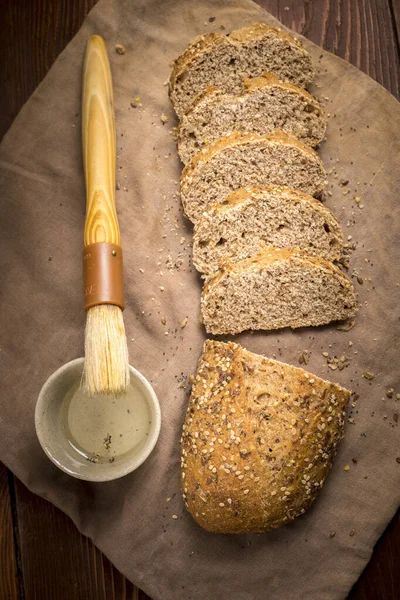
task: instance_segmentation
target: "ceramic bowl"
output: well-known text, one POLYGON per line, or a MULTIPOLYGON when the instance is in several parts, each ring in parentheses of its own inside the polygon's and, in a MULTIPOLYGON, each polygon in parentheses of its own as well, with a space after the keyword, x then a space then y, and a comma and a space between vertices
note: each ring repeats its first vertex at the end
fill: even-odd
MULTIPOLYGON (((76 478, 96 482, 110 481, 124 476, 138 468, 150 455, 158 439, 161 423, 160 406, 156 395, 150 384, 142 374, 130 366, 131 384, 140 395, 142 410, 141 428, 140 433, 126 434, 124 451, 116 456, 111 455, 111 450, 106 449, 99 453, 100 458, 82 451, 78 444, 71 443, 71 432, 69 428, 68 417, 65 406, 68 395, 72 396, 72 390, 78 390, 82 375, 84 359, 80 358, 66 364, 52 374, 42 387, 37 401, 35 413, 35 425, 38 438, 43 450, 52 462, 63 471, 76 478)), ((122 410, 116 398, 110 413, 112 422, 113 411, 122 410)), ((93 428, 97 415, 93 415, 90 426, 93 428)), ((127 418, 135 419, 135 414, 126 414, 127 418)), ((135 413, 128 409, 126 413, 135 413)))

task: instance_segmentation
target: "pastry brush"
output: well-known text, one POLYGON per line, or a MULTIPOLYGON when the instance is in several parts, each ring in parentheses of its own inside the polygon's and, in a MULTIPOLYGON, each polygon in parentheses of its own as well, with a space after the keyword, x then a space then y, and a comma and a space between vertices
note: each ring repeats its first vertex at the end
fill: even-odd
POLYGON ((86 48, 83 75, 82 127, 83 158, 86 186, 86 216, 84 232, 84 301, 87 314, 85 336, 85 359, 82 386, 88 395, 105 394, 121 394, 126 392, 130 381, 127 343, 122 312, 124 308, 122 256, 120 244, 120 233, 115 204, 115 185, 116 139, 111 72, 104 40, 96 35, 89 38, 86 48))

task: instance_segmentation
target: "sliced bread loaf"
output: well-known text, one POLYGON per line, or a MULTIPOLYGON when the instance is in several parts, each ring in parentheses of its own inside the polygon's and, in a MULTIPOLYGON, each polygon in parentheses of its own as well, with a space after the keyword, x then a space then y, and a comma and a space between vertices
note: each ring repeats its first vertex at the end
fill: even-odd
POLYGON ((243 188, 229 195, 219 204, 214 205, 200 217, 194 228, 193 247, 193 263, 198 271, 210 275, 216 271, 221 260, 228 257, 233 263, 249 257, 264 247, 271 246, 278 248, 299 248, 328 260, 339 260, 343 250, 343 235, 338 223, 330 211, 318 201, 305 193, 278 186, 243 188))
POLYGON ((180 119, 190 107, 196 95, 209 85, 215 85, 228 93, 240 93, 243 85, 243 76, 257 76, 266 71, 274 73, 282 80, 287 80, 304 88, 312 82, 314 74, 310 56, 299 41, 281 30, 259 23, 234 31, 228 35, 220 33, 210 33, 196 38, 176 61, 169 82, 169 94, 175 110, 180 119))
POLYGON ((321 258, 312 257, 303 252, 294 250, 267 248, 250 258, 234 264, 227 263, 221 272, 206 284, 202 293, 201 306, 202 320, 208 333, 217 334, 235 334, 245 330, 271 330, 287 327, 317 326, 354 316, 356 309, 356 298, 352 283, 342 271, 331 263, 321 258))
POLYGON ((281 185, 300 190, 314 196, 324 190, 326 173, 323 165, 316 152, 309 147, 301 143, 298 139, 279 130, 275 130, 273 133, 263 136, 252 134, 235 133, 221 138, 201 152, 186 166, 181 175, 181 198, 185 214, 195 223, 204 211, 212 204, 219 203, 228 195, 239 188, 254 185, 266 185, 270 184, 281 185))
POLYGON ((220 137, 234 131, 253 132, 262 135, 272 132, 276 127, 294 135, 307 145, 316 146, 324 137, 326 129, 326 119, 317 100, 303 89, 286 82, 282 82, 272 74, 266 72, 263 76, 251 79, 246 78, 244 82, 245 92, 238 96, 231 96, 214 87, 210 87, 207 91, 184 117, 176 131, 179 154, 183 163, 187 164, 200 150, 220 137))
POLYGON ((234 534, 252 532, 263 532, 286 524, 308 509, 319 493, 330 470, 340 441, 343 436, 347 405, 350 398, 350 392, 336 384, 324 380, 301 369, 250 352, 236 344, 206 340, 193 385, 181 439, 181 485, 185 506, 199 525, 210 532, 234 534))

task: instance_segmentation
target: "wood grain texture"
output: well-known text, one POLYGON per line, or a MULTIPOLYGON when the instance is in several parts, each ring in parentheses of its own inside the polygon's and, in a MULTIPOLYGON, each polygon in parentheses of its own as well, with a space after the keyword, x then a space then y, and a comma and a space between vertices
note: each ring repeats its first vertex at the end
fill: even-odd
POLYGON ((400 0, 388 0, 389 7, 396 36, 396 40, 397 50, 400 55, 400 0))
MULTIPOLYGON (((147 596, 129 583, 93 545, 90 541, 79 533, 69 519, 60 511, 31 493, 19 482, 12 486, 11 501, 1 466, 0 474, 0 598, 7 597, 3 592, 9 586, 11 598, 39 598, 43 600, 103 600, 148 600, 147 596), (22 585, 17 581, 18 565, 15 556, 21 556, 22 585), (15 514, 14 530, 19 533, 13 537, 13 527, 9 519, 15 514), (14 538, 19 546, 14 547, 14 538)), ((399 98, 399 62, 400 0, 257 0, 263 7, 289 27, 328 50, 352 63, 375 79, 399 98)), ((0 68, 2 87, 0 98, 0 138, 4 135, 21 107, 40 82, 58 55, 77 31, 88 11, 95 5, 97 0, 0 0, 0 68)), ((400 586, 400 517, 398 513, 376 546, 372 559, 350 594, 349 600, 396 600, 400 586)))
POLYGON ((11 499, 9 488, 9 476, 6 467, 0 463, 0 598, 3 600, 17 600, 20 595, 19 592, 18 577, 16 557, 16 550, 14 542, 14 535, 12 514, 11 499))
POLYGON ((92 36, 88 41, 86 47, 83 74, 82 125, 82 133, 83 155, 87 197, 84 242, 85 246, 100 242, 105 242, 120 245, 120 231, 118 223, 115 202, 116 137, 114 111, 113 90, 110 65, 104 40, 99 36, 92 36))

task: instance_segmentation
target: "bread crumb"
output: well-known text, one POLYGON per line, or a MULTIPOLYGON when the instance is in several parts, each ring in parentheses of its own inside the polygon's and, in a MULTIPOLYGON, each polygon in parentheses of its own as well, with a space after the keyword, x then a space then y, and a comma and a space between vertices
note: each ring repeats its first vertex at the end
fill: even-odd
POLYGON ((185 317, 181 323, 180 327, 183 328, 185 328, 188 322, 188 317, 185 317))
POLYGON ((336 329, 340 331, 348 331, 354 327, 355 325, 355 320, 353 319, 351 319, 337 326, 336 329))
POLYGON ((177 520, 178 518, 179 517, 175 514, 173 514, 172 517, 172 519, 177 520))
POLYGON ((162 114, 160 118, 161 122, 164 124, 168 121, 168 117, 164 114, 162 114))
POLYGON ((373 380, 375 376, 374 373, 373 373, 369 371, 365 371, 362 373, 362 377, 368 380, 373 380))
POLYGON ((126 51, 126 48, 121 44, 116 44, 115 47, 116 52, 120 55, 124 55, 126 51))

